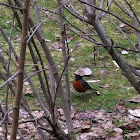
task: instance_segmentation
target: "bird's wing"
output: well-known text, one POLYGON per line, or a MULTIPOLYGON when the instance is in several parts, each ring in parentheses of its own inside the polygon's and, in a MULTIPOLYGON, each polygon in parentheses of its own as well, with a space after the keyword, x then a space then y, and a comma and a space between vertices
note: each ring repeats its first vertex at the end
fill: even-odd
POLYGON ((80 79, 80 81, 82 85, 85 89, 92 89, 92 87, 90 87, 90 86, 87 82, 82 79, 81 81, 80 79))

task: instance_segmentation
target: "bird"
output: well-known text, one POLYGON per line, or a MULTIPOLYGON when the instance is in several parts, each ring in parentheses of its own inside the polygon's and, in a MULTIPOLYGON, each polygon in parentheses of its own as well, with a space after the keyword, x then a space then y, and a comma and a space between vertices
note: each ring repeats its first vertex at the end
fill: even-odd
POLYGON ((75 76, 75 80, 73 81, 73 85, 74 89, 78 92, 86 92, 88 90, 93 90, 97 91, 97 90, 93 88, 84 80, 83 81, 83 76, 77 75, 75 74, 74 78, 75 76))

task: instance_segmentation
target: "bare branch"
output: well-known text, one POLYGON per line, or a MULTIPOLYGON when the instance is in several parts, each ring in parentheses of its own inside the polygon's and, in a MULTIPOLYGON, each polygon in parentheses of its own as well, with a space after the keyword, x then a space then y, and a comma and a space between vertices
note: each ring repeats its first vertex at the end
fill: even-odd
POLYGON ((137 49, 132 42, 124 32, 115 24, 115 22, 106 16, 107 19, 112 22, 112 23, 124 36, 130 43, 135 50, 137 50, 137 49))
POLYGON ((88 18, 87 18, 79 13, 77 11, 73 6, 71 2, 69 2, 68 5, 64 5, 65 9, 68 11, 75 17, 82 21, 89 22, 88 18))
MULTIPOLYGON (((107 11, 109 11, 109 9, 111 6, 112 2, 114 2, 114 0, 110 0, 110 1, 106 10, 107 11)), ((100 19, 101 19, 108 13, 105 12, 101 12, 103 13, 100 13, 100 19)), ((101 7, 100 7, 101 9, 103 8, 101 7)), ((100 10, 98 11, 100 12, 100 10)))
POLYGON ((10 140, 12 140, 16 139, 17 132, 18 128, 18 122, 19 112, 21 101, 22 96, 23 84, 24 72, 23 74, 25 61, 26 51, 27 42, 28 28, 28 22, 29 14, 30 4, 30 0, 25 0, 24 5, 24 7, 27 9, 23 11, 23 17, 22 36, 20 56, 19 63, 19 69, 23 72, 19 74, 18 77, 17 87, 15 97, 13 112, 13 116, 14 116, 12 123, 12 128, 10 138, 10 140))
MULTIPOLYGON (((69 74, 67 63, 68 65, 69 57, 66 56, 69 55, 69 50, 67 47, 68 51, 68 55, 66 49, 66 43, 64 43, 68 40, 65 38, 67 38, 66 34, 65 25, 63 21, 64 19, 64 13, 63 8, 62 6, 59 10, 59 14, 60 26, 61 31, 62 45, 62 49, 64 60, 64 68, 62 74, 62 76, 64 71, 65 75, 65 79, 67 92, 67 101, 69 105, 69 109, 71 110, 70 95, 70 88, 69 77, 68 72, 69 74)), ((57 0, 58 6, 59 7, 62 5, 60 1, 61 0, 57 0)), ((57 86, 59 87, 59 83, 57 86)), ((60 78, 62 77, 61 75, 60 78)))
POLYGON ((114 1, 115 4, 127 15, 132 18, 133 17, 129 10, 123 2, 122 0, 120 2, 122 3, 124 7, 121 7, 118 2, 114 1), (125 9, 126 9, 126 10, 125 11, 125 9))
POLYGON ((37 25, 32 34, 32 36, 31 34, 27 41, 27 45, 31 39, 40 26, 45 22, 52 16, 63 6, 69 2, 69 1, 65 3, 59 7, 49 16, 44 20, 37 25))
POLYGON ((130 8, 133 14, 137 20, 140 25, 140 21, 133 9, 130 3, 128 2, 126 1, 128 0, 125 0, 125 1, 130 8))
POLYGON ((100 8, 96 6, 83 1, 84 0, 77 0, 79 1, 90 6, 102 11, 107 13, 115 17, 127 25, 139 32, 140 32, 140 30, 137 28, 133 26, 119 17, 116 15, 108 11, 101 9, 100 8))
POLYGON ((12 5, 10 5, 3 3, 0 2, 0 5, 6 6, 11 8, 13 9, 22 10, 26 10, 22 7, 16 7, 12 5))
MULTIPOLYGON (((100 9, 103 9, 105 0, 101 0, 100 5, 100 9)), ((98 14, 99 19, 103 18, 102 17, 102 13, 104 12, 100 10, 99 9, 98 14)), ((96 5, 95 4, 95 6, 96 6, 96 5)))
MULTIPOLYGON (((36 0, 33 0, 33 3, 35 11, 37 22, 38 25, 40 22, 40 18, 38 8, 36 0)), ((40 25, 39 30, 41 33, 41 27, 40 25)))

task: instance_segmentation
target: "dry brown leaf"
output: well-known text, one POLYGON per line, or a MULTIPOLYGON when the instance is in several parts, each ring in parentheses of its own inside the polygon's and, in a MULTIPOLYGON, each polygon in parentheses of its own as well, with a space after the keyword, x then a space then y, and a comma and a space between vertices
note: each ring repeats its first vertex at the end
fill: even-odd
POLYGON ((100 139, 98 140, 102 139, 105 139, 105 133, 99 128, 96 129, 95 127, 94 131, 86 133, 82 133, 80 136, 81 139, 79 140, 93 140, 100 139))
POLYGON ((51 40, 45 38, 46 43, 47 42, 51 42, 51 40))
POLYGON ((107 70, 100 70, 100 74, 103 76, 110 74, 109 73, 109 71, 107 70))
POLYGON ((31 94, 32 94, 32 90, 29 86, 28 88, 25 88, 24 91, 24 95, 31 94))
POLYGON ((20 130, 21 128, 25 128, 26 126, 26 124, 24 123, 20 124, 19 125, 20 130))
POLYGON ((40 135, 38 134, 35 135, 35 140, 41 140, 42 139, 40 135))
POLYGON ((104 85, 99 87, 102 88, 109 88, 109 85, 107 84, 104 85))
POLYGON ((64 115, 64 112, 62 108, 58 108, 58 112, 60 115, 64 115))
POLYGON ((89 121, 85 121, 82 123, 81 124, 81 128, 82 130, 89 129, 90 129, 91 126, 90 121, 89 119, 89 121))
POLYGON ((83 45, 83 43, 79 42, 79 43, 75 45, 78 47, 79 47, 83 45))
POLYGON ((124 140, 122 135, 116 135, 110 138, 105 139, 107 140, 124 140))
POLYGON ((24 86, 30 85, 29 84, 29 82, 27 80, 25 83, 24 81, 24 86))
POLYGON ((52 48, 56 50, 61 49, 62 49, 62 45, 60 41, 58 41, 54 43, 52 47, 52 48))
POLYGON ((126 123, 120 126, 119 128, 121 128, 123 130, 132 130, 136 128, 137 127, 136 123, 132 123, 134 122, 130 123, 126 123))
POLYGON ((131 140, 140 140, 140 130, 137 132, 126 134, 125 135, 126 137, 131 140))
POLYGON ((118 134, 122 134, 123 132, 124 131, 120 128, 114 128, 114 131, 118 134))
POLYGON ((81 126, 81 122, 77 120, 76 120, 73 122, 74 128, 80 128, 81 126))
POLYGON ((71 42, 73 39, 73 37, 68 35, 67 36, 67 43, 71 42))
POLYGON ((140 95, 138 95, 128 100, 130 102, 136 103, 140 103, 140 95))
POLYGON ((123 28, 127 25, 125 23, 121 23, 120 26, 120 28, 123 28))
POLYGON ((102 122, 102 124, 101 124, 104 129, 113 129, 114 127, 114 125, 111 119, 109 119, 107 120, 102 122))

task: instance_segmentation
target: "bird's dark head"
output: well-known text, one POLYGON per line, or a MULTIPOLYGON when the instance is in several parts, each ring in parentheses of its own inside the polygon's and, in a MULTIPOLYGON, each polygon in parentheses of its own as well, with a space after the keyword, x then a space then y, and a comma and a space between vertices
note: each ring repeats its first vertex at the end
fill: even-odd
POLYGON ((75 74, 75 80, 77 81, 82 79, 82 76, 78 75, 75 74))

